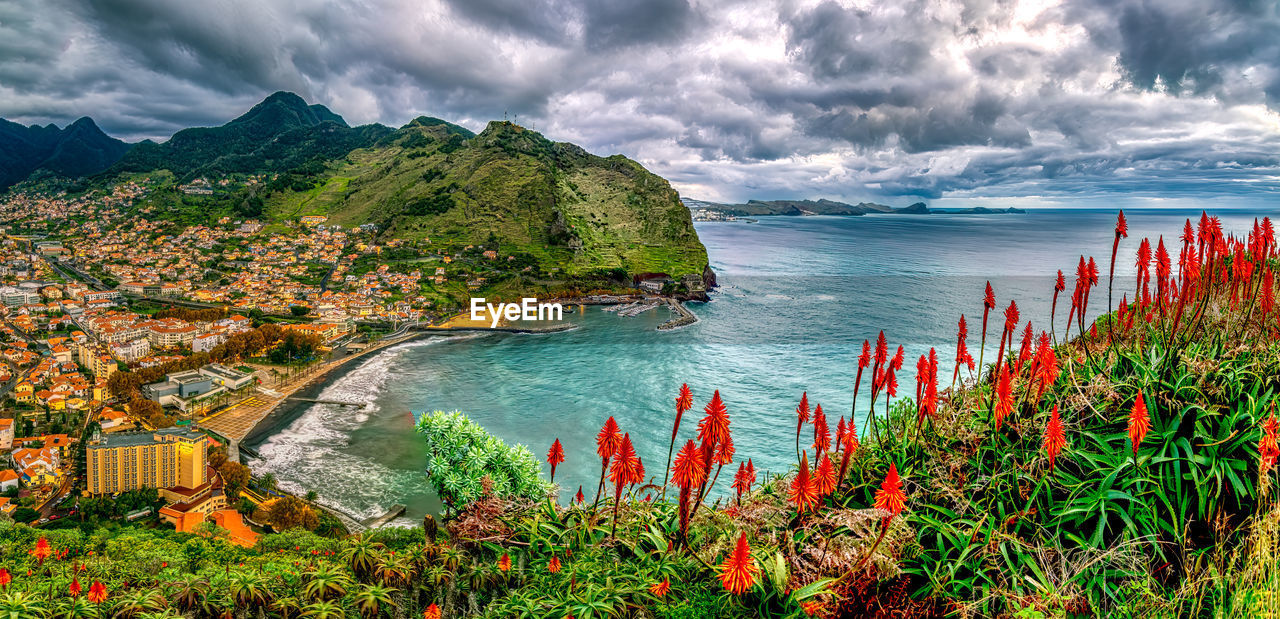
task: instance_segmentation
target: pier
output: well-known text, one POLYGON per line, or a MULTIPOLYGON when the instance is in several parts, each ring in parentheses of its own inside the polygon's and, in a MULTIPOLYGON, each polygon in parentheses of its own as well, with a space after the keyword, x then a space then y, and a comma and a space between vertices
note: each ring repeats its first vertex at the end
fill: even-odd
POLYGON ((673 299, 666 299, 667 302, 675 316, 675 317, 657 327, 658 330, 670 330, 694 324, 698 321, 697 317, 680 302, 673 299))
POLYGON ((369 529, 373 529, 381 527, 393 520, 401 516, 406 512, 406 505, 399 504, 392 507, 384 514, 378 517, 365 520, 360 524, 369 529))

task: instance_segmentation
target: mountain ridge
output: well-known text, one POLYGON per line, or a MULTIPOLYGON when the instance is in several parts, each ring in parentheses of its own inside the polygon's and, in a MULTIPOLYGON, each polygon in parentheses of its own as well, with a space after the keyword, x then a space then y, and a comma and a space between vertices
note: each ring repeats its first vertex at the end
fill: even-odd
POLYGON ((0 192, 42 171, 69 177, 87 176, 101 172, 120 160, 133 146, 104 133, 92 119, 84 116, 60 129, 56 124, 26 126, 0 118, 0 192))
POLYGON ((960 209, 931 209, 925 202, 919 201, 904 207, 895 207, 872 202, 853 204, 826 199, 776 200, 749 200, 745 203, 736 204, 720 203, 684 197, 682 203, 705 218, 718 217, 802 216, 861 216, 871 214, 904 214, 923 215, 936 213, 959 214, 1020 214, 1026 212, 1017 208, 995 209, 980 206, 960 209))

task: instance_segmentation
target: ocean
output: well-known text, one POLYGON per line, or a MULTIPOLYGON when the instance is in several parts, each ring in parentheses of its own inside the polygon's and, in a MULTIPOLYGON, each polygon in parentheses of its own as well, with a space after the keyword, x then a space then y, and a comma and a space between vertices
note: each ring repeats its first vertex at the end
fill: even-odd
MULTIPOLYGON (((461 337, 433 337, 399 345, 353 365, 320 391, 322 399, 367 401, 362 410, 319 404, 302 407, 297 417, 256 446, 262 458, 251 463, 257 473, 270 472, 290 491, 317 490, 321 501, 361 518, 379 515, 392 504, 407 504, 406 524, 440 508, 424 476, 425 447, 412 428, 415 413, 461 410, 504 441, 526 444, 540 460, 557 437, 567 453, 556 474, 564 502, 581 486, 590 497, 600 471, 593 438, 609 415, 629 433, 649 475, 661 483, 674 415, 674 400, 682 383, 688 383, 697 402, 682 422, 680 442, 692 437, 703 406, 718 389, 729 411, 737 459, 752 459, 758 471, 784 472, 794 461, 795 407, 803 391, 825 410, 833 430, 838 417, 851 414, 853 379, 861 343, 883 329, 892 348, 906 347, 898 395, 913 398, 916 358, 936 347, 944 386, 950 382, 959 314, 968 317, 970 348, 977 359, 984 283, 991 280, 998 304, 989 321, 988 362, 1011 298, 1037 331, 1049 328, 1050 302, 1056 271, 1061 268, 1068 279, 1055 322, 1059 335, 1065 326, 1076 264, 1082 254, 1096 259, 1103 282, 1090 296, 1091 315, 1106 308, 1108 272, 1115 217, 1114 211, 1033 209, 1024 214, 972 215, 875 215, 860 217, 765 217, 757 222, 708 222, 696 224, 720 284, 709 303, 688 305, 700 322, 668 333, 654 330, 671 315, 663 308, 628 319, 594 308, 567 317, 579 326, 571 332, 540 335, 496 334, 461 337)), ((1135 252, 1141 237, 1163 235, 1175 259, 1183 221, 1200 211, 1142 209, 1126 211, 1130 236, 1121 242, 1116 267, 1114 301, 1133 289, 1135 252)), ((1244 234, 1257 216, 1277 216, 1276 210, 1218 210, 1227 231, 1244 234)), ((856 412, 860 421, 868 406, 866 382, 856 412)))

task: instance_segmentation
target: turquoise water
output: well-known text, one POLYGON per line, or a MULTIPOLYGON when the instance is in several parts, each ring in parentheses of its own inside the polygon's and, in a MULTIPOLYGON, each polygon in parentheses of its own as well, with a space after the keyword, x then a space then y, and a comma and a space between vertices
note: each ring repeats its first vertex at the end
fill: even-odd
MULTIPOLYGON (((323 398, 369 401, 362 411, 316 404, 260 446, 259 472, 272 471, 289 490, 316 489, 324 501, 364 518, 398 502, 408 504, 410 521, 438 507, 423 477, 424 448, 412 429, 411 411, 462 410, 503 440, 527 444, 540 459, 555 438, 562 440, 567 457, 556 473, 566 499, 582 484, 589 495, 600 471, 593 436, 610 414, 632 438, 649 474, 661 481, 673 416, 672 402, 683 381, 692 387, 698 407, 686 416, 680 439, 691 438, 702 407, 718 388, 729 410, 738 459, 753 458, 757 469, 783 471, 794 458, 794 408, 803 390, 826 410, 833 428, 839 415, 850 413, 853 374, 861 342, 884 329, 891 346, 905 345, 907 356, 899 393, 914 396, 915 358, 937 346, 945 385, 950 379, 957 317, 963 312, 970 318, 970 345, 977 358, 984 281, 991 279, 1001 311, 1012 297, 1038 330, 1047 327, 1054 274, 1063 268, 1070 286, 1079 255, 1096 256, 1104 285, 1090 296, 1091 307, 1104 309, 1114 212, 1038 210, 1025 215, 960 215, 764 218, 758 223, 700 223, 697 227, 722 285, 709 304, 690 304, 700 323, 671 333, 653 330, 670 316, 664 308, 629 319, 589 308, 585 315, 572 315, 578 330, 550 335, 485 334, 479 337, 423 340, 392 348, 359 364, 324 389, 323 398)), ((1133 287, 1133 255, 1141 236, 1165 235, 1172 248, 1189 211, 1129 211, 1130 238, 1122 242, 1116 269, 1116 298, 1133 287)), ((1267 211, 1223 211, 1226 229, 1240 233, 1267 211)), ((1065 325, 1069 299, 1059 302, 1058 329, 1065 325)), ((989 328, 999 330, 1003 317, 996 312, 989 328)), ((859 414, 867 407, 865 384, 859 414)))

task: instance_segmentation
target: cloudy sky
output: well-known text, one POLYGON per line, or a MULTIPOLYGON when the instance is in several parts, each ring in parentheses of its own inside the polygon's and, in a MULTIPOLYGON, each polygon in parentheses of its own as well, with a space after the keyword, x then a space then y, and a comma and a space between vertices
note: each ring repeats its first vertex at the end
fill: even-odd
POLYGON ((504 113, 556 140, 576 142, 600 154, 622 152, 670 179, 685 196, 716 200, 791 197, 822 197, 889 201, 979 199, 984 203, 1280 200, 1280 4, 1275 0, 510 0, 202 0, 0 0, 0 116, 25 123, 64 123, 89 114, 109 133, 126 139, 165 138, 182 127, 221 124, 275 90, 291 90, 344 116, 352 124, 375 122, 396 126, 424 113, 478 129, 504 113))

